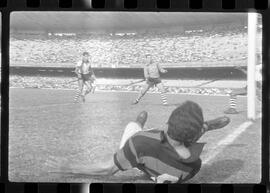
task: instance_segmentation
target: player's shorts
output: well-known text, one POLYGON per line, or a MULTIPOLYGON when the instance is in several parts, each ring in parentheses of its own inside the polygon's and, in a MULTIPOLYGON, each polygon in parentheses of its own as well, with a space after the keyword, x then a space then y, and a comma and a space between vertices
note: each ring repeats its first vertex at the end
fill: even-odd
POLYGON ((94 82, 94 80, 93 76, 89 73, 90 74, 81 74, 81 78, 79 79, 82 79, 84 81, 89 81, 94 82))
POLYGON ((156 85, 160 83, 161 83, 161 79, 159 78, 148 78, 147 80, 147 84, 148 84, 152 86, 156 85))

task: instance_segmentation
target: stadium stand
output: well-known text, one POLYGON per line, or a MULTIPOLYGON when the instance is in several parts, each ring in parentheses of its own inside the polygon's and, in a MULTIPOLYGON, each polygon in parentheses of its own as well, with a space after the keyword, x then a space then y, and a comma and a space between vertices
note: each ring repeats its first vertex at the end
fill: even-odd
POLYGON ((48 32, 43 34, 11 33, 10 50, 10 62, 11 66, 15 66, 19 64, 41 66, 47 63, 54 67, 54 64, 60 64, 63 66, 68 66, 73 65, 79 58, 82 52, 86 50, 90 52, 92 56, 94 67, 140 67, 143 62, 142 58, 147 51, 153 54, 153 59, 157 62, 162 62, 166 67, 175 66, 187 66, 195 63, 199 63, 203 66, 220 66, 233 65, 237 62, 245 64, 247 57, 247 29, 244 25, 242 28, 227 25, 225 30, 223 26, 216 26, 210 28, 176 32, 148 31, 131 34, 127 33, 79 34, 74 35, 56 34, 48 32))

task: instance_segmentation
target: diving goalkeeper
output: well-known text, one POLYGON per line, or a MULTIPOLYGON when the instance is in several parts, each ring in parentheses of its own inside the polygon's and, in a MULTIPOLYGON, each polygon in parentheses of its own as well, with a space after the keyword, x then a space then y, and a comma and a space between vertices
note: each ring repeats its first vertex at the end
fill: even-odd
POLYGON ((150 179, 157 183, 183 183, 195 176, 200 171, 201 165, 201 161, 200 156, 204 146, 204 143, 197 143, 198 139, 206 132, 224 127, 231 121, 228 117, 221 117, 208 121, 204 121, 202 109, 197 103, 190 101, 186 101, 173 110, 168 120, 166 130, 160 130, 156 129, 148 130, 143 130, 147 117, 147 112, 144 111, 140 113, 135 121, 131 121, 126 127, 121 140, 119 149, 114 154, 106 163, 83 165, 72 165, 68 167, 62 167, 63 171, 68 173, 101 176, 110 176, 115 174, 120 171, 128 170, 133 168, 137 168, 147 175, 150 179))

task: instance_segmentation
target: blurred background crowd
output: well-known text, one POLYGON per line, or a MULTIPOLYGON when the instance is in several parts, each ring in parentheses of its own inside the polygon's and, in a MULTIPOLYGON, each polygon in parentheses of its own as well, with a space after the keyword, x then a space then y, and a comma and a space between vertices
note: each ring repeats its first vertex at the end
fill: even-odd
MULTIPOLYGON (((53 33, 47 32, 42 34, 20 33, 12 33, 10 44, 10 62, 11 66, 22 65, 31 65, 38 66, 47 65, 73 66, 80 59, 82 51, 88 51, 91 55, 94 67, 141 67, 145 53, 148 52, 152 54, 154 61, 159 62, 168 67, 173 66, 186 66, 195 63, 199 63, 204 66, 215 66, 234 65, 238 62, 245 62, 247 58, 247 29, 245 25, 241 28, 227 25, 225 26, 218 26, 209 28, 192 30, 179 32, 175 31, 168 32, 158 31, 147 31, 135 33, 112 33, 86 34, 71 34, 53 33)), ((262 39, 258 39, 259 44, 262 39)))
MULTIPOLYGON (((130 68, 143 66, 145 53, 150 53, 154 61, 159 63, 165 67, 195 67, 243 66, 247 65, 248 42, 247 25, 242 25, 225 24, 227 25, 214 25, 190 27, 188 30, 166 29, 150 29, 142 31, 125 32, 107 31, 86 33, 55 33, 48 31, 38 32, 12 31, 10 38, 10 66, 61 67, 74 67, 76 62, 81 59, 81 55, 85 50, 90 53, 93 67, 101 67, 118 68, 125 67, 130 68)), ((70 78, 58 77, 22 76, 15 75, 10 77, 10 86, 15 87, 48 88, 56 88, 77 89, 77 82, 70 83, 70 78)), ((167 88, 168 92, 177 93, 220 94, 226 92, 222 89, 200 88, 184 88, 169 86, 167 88)), ((98 85, 98 90, 119 90, 140 91, 140 85, 136 85, 129 87, 121 85, 113 85, 108 83, 107 85, 98 85)), ((258 26, 257 53, 261 53, 262 29, 258 26)))

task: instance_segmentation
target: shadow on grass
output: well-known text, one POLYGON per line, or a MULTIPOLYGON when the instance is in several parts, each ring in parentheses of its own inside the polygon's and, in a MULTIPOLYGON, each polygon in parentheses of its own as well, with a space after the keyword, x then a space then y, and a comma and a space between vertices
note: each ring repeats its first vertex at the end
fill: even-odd
MULTIPOLYGON (((223 182, 230 177, 237 174, 237 172, 241 170, 243 168, 244 162, 243 160, 237 159, 230 159, 226 160, 222 160, 211 163, 213 164, 208 165, 204 165, 197 175, 192 179, 186 182, 187 183, 221 183, 223 182)), ((85 181, 83 180, 88 179, 90 181, 110 182, 115 183, 153 183, 147 176, 141 173, 140 174, 137 172, 133 170, 126 172, 120 172, 115 176, 95 176, 91 175, 71 174, 65 173, 64 176, 70 179, 74 179, 85 181)))
POLYGON ((237 159, 230 159, 226 160, 222 160, 214 162, 211 164, 203 165, 201 170, 199 172, 194 178, 187 182, 188 183, 218 183, 223 182, 230 177, 237 174, 237 172, 241 170, 243 168, 244 162, 243 160, 237 159))
POLYGON ((118 173, 114 176, 102 176, 82 174, 77 174, 66 172, 50 172, 56 174, 58 174, 60 178, 64 179, 68 182, 70 182, 75 181, 72 179, 76 179, 76 181, 80 181, 82 182, 88 180, 86 181, 96 182, 100 182, 111 183, 109 182, 116 183, 150 183, 152 182, 146 175, 142 173, 138 173, 138 171, 131 170, 127 172, 120 172, 118 173))
MULTIPOLYGON (((192 179, 185 183, 221 183, 225 181, 232 176, 236 175, 243 167, 245 161, 238 159, 229 159, 227 160, 222 160, 214 162, 210 164, 203 165, 202 168, 196 176, 192 179)), ((68 182, 71 182, 75 180, 79 182, 89 181, 92 182, 118 183, 153 183, 146 175, 142 173, 135 170, 130 170, 126 172, 120 172, 113 176, 98 176, 88 175, 69 173, 63 172, 65 173, 58 173, 60 179, 64 179, 68 182)), ((57 175, 56 172, 52 172, 57 175)))

